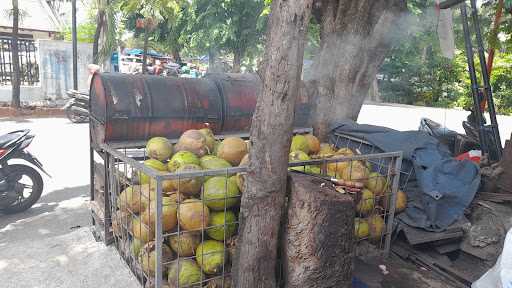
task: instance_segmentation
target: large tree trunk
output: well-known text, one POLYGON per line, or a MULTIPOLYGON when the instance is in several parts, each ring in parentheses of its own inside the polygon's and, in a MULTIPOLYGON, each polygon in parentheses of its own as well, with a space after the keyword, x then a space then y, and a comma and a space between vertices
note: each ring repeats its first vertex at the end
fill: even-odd
POLYGON ((352 198, 347 194, 341 194, 328 185, 324 181, 314 177, 291 173, 289 184, 288 210, 285 235, 283 239, 284 261, 284 270, 286 277, 286 287, 291 288, 313 287, 318 288, 330 287, 345 288, 351 287, 354 244, 354 206, 352 198))
POLYGON ((315 80, 317 100, 314 104, 314 112, 311 120, 315 133, 321 140, 325 140, 330 126, 338 121, 346 119, 357 120, 362 105, 375 78, 379 68, 392 45, 393 39, 392 35, 401 16, 407 9, 405 0, 322 0, 322 19, 321 26, 322 48, 315 65, 319 78, 315 80))
POLYGON ((235 259, 234 268, 235 287, 277 287, 276 278, 278 242, 280 226, 286 194, 288 155, 290 147, 294 115, 294 108, 300 85, 306 33, 311 11, 312 0, 273 0, 263 67, 261 75, 263 85, 258 100, 251 127, 251 142, 250 161, 247 178, 247 188, 242 197, 240 220, 240 240, 235 259))
POLYGON ((234 73, 240 73, 241 71, 241 63, 243 56, 243 52, 241 48, 236 48, 234 52, 233 68, 232 71, 234 73))
POLYGON ((105 15, 105 11, 101 8, 102 2, 101 4, 99 0, 98 3, 97 20, 97 24, 93 40, 93 60, 94 64, 99 64, 99 46, 100 38, 106 22, 105 15))
POLYGON ((13 19, 12 40, 11 44, 12 50, 12 66, 11 77, 12 91, 12 95, 11 108, 19 109, 21 105, 20 100, 20 67, 19 63, 18 42, 19 18, 19 13, 18 0, 12 0, 13 10, 13 19))

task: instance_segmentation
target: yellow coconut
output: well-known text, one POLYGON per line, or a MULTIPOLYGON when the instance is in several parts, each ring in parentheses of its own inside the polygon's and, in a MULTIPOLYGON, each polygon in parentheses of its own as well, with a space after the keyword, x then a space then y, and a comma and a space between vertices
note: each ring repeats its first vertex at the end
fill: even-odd
POLYGON ((193 199, 188 199, 179 205, 178 210, 178 214, 179 224, 181 228, 188 231, 195 230, 203 229, 207 227, 209 222, 209 218, 210 212, 207 206, 203 204, 201 200, 193 199))
POLYGON ((342 171, 342 179, 349 181, 354 181, 358 182, 365 183, 368 181, 368 177, 370 172, 366 165, 363 162, 359 161, 351 161, 347 167, 342 171))
POLYGON ((375 214, 369 217, 368 216, 369 236, 369 240, 375 243, 377 243, 381 242, 381 239, 384 234, 385 228, 385 222, 383 218, 379 215, 375 214))
MULTIPOLYGON (((164 232, 170 231, 176 226, 177 222, 177 207, 176 200, 168 197, 162 197, 162 226, 164 232)), ((156 198, 155 201, 152 201, 149 206, 141 215, 142 222, 147 225, 155 229, 155 218, 157 206, 156 203, 156 198)))
POLYGON ((383 195, 385 191, 387 186, 387 182, 386 178, 377 172, 373 172, 369 174, 368 179, 368 180, 365 186, 370 190, 377 196, 381 196, 383 195))
POLYGON ((247 145, 243 139, 236 137, 229 137, 224 139, 220 145, 217 152, 217 156, 229 162, 234 166, 238 166, 242 159, 248 152, 247 145))
POLYGON ((307 134, 303 136, 306 138, 309 148, 309 154, 317 154, 320 150, 320 142, 318 139, 318 138, 311 134, 307 134))
POLYGON ((360 194, 360 198, 356 206, 356 211, 361 215, 367 215, 373 211, 374 207, 375 198, 374 193, 367 189, 363 189, 360 194))
POLYGON ((358 239, 359 240, 365 238, 369 236, 369 227, 368 222, 366 219, 362 218, 355 218, 355 223, 354 221, 355 226, 354 227, 355 229, 354 234, 357 240, 358 239))
POLYGON ((171 156, 173 152, 173 148, 172 145, 166 138, 162 137, 155 137, 150 139, 147 143, 146 148, 147 155, 151 158, 161 161, 163 161, 167 160, 171 156))

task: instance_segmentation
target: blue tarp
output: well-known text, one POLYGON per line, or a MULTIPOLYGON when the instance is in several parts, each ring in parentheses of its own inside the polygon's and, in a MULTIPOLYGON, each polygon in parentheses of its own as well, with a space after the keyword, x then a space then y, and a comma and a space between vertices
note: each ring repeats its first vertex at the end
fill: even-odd
MULTIPOLYGON (((129 55, 142 55, 143 53, 143 49, 134 48, 132 49, 127 49, 123 52, 129 55)), ((157 52, 153 50, 148 50, 147 53, 147 55, 155 57, 162 57, 162 55, 157 52)))
MULTIPOLYGON (((406 211, 397 217, 410 226, 423 228, 430 231, 442 231, 457 220, 463 215, 464 209, 470 205, 478 189, 480 182, 479 166, 468 160, 460 161, 453 158, 448 149, 435 138, 421 131, 407 131, 403 132, 379 126, 361 125, 351 121, 345 121, 333 127, 332 132, 339 132, 368 141, 385 152, 402 151, 404 156, 405 166, 410 165, 414 167, 415 180, 410 178, 411 183, 416 183, 417 187, 408 186, 406 190, 408 197, 408 205, 406 211)), ((331 138, 335 139, 335 135, 331 132, 331 138)))

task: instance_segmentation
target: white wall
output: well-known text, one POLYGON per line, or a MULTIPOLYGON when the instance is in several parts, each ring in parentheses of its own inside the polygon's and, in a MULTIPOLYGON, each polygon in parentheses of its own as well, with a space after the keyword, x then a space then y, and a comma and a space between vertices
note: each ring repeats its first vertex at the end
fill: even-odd
MULTIPOLYGON (((40 40, 39 43, 40 82, 42 95, 43 99, 59 100, 66 97, 65 92, 73 88, 73 80, 72 67, 73 63, 72 52, 72 46, 71 42, 48 40, 40 40)), ((88 91, 87 82, 88 76, 87 65, 92 63, 92 44, 78 43, 78 91, 88 91)))

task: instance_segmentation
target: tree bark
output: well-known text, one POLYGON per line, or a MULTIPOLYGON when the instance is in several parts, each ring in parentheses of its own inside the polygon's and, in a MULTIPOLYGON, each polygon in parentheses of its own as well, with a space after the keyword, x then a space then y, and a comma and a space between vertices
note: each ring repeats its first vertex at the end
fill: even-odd
POLYGON ((20 109, 21 105, 20 96, 20 67, 19 62, 18 41, 19 19, 19 13, 18 0, 12 0, 13 10, 13 24, 11 45, 12 49, 12 67, 11 76, 12 92, 12 96, 11 107, 16 109, 20 109))
POLYGON ((238 48, 234 51, 233 69, 232 70, 233 73, 240 73, 241 71, 241 63, 243 56, 243 54, 242 49, 238 48))
POLYGON ((328 183, 320 179, 295 173, 290 173, 289 182, 289 190, 286 229, 283 239, 284 263, 284 270, 286 277, 286 288, 314 287, 316 288, 331 287, 347 288, 351 287, 353 261, 354 213, 354 206, 352 198, 346 194, 342 194, 329 187, 328 183))
POLYGON ((253 118, 251 130, 251 145, 250 158, 259 161, 250 161, 247 178, 247 188, 242 197, 240 217, 240 240, 234 263, 234 286, 247 288, 256 287, 277 287, 276 280, 277 256, 280 226, 286 194, 288 156, 292 133, 295 102, 299 91, 304 53, 305 37, 311 11, 312 0, 273 0, 264 59, 264 67, 261 72, 262 86, 253 118))
POLYGON ((98 6, 97 17, 97 24, 94 36, 93 45, 93 60, 94 64, 99 64, 99 44, 102 31, 103 28, 104 30, 104 25, 106 20, 105 17, 105 12, 101 7, 101 3, 98 3, 99 7, 98 6))
POLYGON ((379 68, 392 45, 393 39, 390 32, 397 28, 396 24, 407 8, 405 0, 323 0, 322 7, 321 40, 322 38, 321 52, 317 58, 315 67, 317 71, 318 79, 314 79, 316 88, 316 100, 314 104, 311 122, 316 134, 322 141, 326 139, 331 125, 341 120, 348 119, 357 120, 362 105, 375 78, 379 68))
POLYGON ((142 74, 146 74, 147 72, 147 55, 148 49, 149 33, 149 29, 147 23, 145 23, 144 34, 143 54, 142 65, 142 74))

